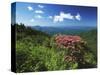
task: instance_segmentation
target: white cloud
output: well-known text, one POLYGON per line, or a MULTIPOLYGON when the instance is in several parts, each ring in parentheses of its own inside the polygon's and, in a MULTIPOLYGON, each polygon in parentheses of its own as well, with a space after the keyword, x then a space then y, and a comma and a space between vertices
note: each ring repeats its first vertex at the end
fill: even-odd
POLYGON ((32 11, 34 9, 30 6, 27 7, 29 11, 32 11))
POLYGON ((30 22, 34 22, 36 20, 32 19, 31 18, 30 22))
POLYGON ((55 15, 54 18, 54 22, 63 22, 65 20, 63 19, 68 19, 73 20, 74 18, 73 14, 72 16, 71 13, 68 13, 60 12, 60 15, 55 15))
POLYGON ((50 19, 51 19, 54 17, 52 16, 47 17, 50 19))
POLYGON ((58 15, 54 16, 54 22, 62 22, 63 21, 63 17, 61 16, 56 16, 58 15))
POLYGON ((39 8, 44 8, 44 6, 42 5, 38 5, 39 8))
POLYGON ((35 17, 39 19, 43 18, 42 17, 41 15, 36 15, 35 17))
POLYGON ((63 18, 68 19, 72 19, 70 20, 74 19, 74 16, 70 14, 72 13, 68 13, 60 12, 60 16, 63 18))
POLYGON ((81 19, 81 17, 79 13, 77 13, 76 17, 75 15, 76 20, 80 21, 81 19))
POLYGON ((41 14, 45 13, 41 10, 36 10, 35 13, 41 14))

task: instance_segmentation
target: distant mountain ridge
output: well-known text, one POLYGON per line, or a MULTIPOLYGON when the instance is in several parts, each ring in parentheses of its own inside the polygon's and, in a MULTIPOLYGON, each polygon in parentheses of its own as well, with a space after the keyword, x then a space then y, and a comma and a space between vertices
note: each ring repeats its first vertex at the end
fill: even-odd
POLYGON ((45 32, 49 34, 55 34, 59 33, 64 34, 77 34, 81 32, 90 31, 88 30, 96 29, 96 27, 92 27, 88 26, 87 27, 83 26, 73 26, 59 27, 53 27, 39 26, 31 26, 32 30, 33 29, 39 30, 45 32))

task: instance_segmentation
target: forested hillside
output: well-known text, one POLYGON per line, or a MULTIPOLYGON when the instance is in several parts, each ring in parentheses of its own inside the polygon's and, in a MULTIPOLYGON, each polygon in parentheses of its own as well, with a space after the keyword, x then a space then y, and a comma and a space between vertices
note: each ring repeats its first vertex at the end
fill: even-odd
POLYGON ((29 27, 24 26, 24 24, 19 24, 21 25, 15 24, 16 26, 16 58, 16 62, 17 68, 16 66, 17 72, 23 72, 44 71, 61 70, 77 69, 88 68, 93 68, 97 67, 97 62, 96 58, 97 46, 96 48, 97 42, 97 34, 96 30, 89 31, 87 32, 83 32, 79 35, 74 36, 70 35, 64 35, 60 34, 50 35, 44 32, 37 30, 34 29, 29 27))
POLYGON ((82 33, 79 35, 87 41, 88 48, 89 47, 94 55, 95 55, 95 56, 97 60, 97 29, 96 28, 87 32, 82 33))

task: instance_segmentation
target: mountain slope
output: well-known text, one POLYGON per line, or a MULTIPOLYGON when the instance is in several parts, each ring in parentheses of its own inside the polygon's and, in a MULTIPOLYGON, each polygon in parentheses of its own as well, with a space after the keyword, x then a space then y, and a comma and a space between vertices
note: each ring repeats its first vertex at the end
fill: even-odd
POLYGON ((87 41, 88 45, 91 49, 94 55, 97 56, 97 29, 92 29, 94 30, 91 30, 87 32, 81 33, 80 36, 87 41))
POLYGON ((22 24, 20 25, 16 24, 15 27, 16 25, 16 32, 17 40, 22 39, 24 39, 26 37, 30 37, 34 36, 35 37, 40 36, 41 37, 42 36, 47 37, 51 37, 49 35, 41 31, 34 29, 30 27, 26 27, 22 24))

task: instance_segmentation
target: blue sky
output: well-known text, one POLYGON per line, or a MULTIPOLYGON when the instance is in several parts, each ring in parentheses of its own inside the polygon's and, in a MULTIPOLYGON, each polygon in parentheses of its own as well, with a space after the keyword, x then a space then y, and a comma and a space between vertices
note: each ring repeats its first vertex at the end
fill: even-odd
POLYGON ((12 7, 13 11, 13 13, 16 13, 16 23, 23 23, 27 26, 52 26, 56 27, 57 26, 91 26, 96 27, 97 23, 97 8, 95 7, 78 6, 66 5, 50 4, 32 3, 18 2, 17 2, 16 5, 15 5, 12 7), (14 6, 16 6, 16 12, 14 7, 14 6))

